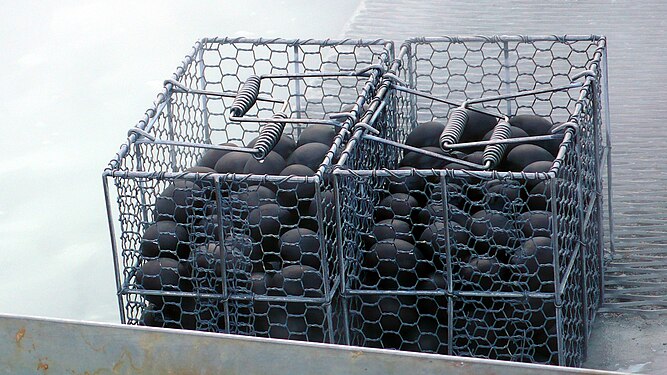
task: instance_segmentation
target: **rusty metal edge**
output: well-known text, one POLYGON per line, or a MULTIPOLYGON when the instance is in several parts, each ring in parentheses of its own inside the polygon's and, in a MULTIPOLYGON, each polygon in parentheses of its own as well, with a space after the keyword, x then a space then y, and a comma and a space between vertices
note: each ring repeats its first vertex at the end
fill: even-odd
POLYGON ((618 374, 618 372, 527 364, 481 359, 394 351, 231 335, 58 319, 0 314, 0 373, 86 373, 179 374, 183 373, 214 374, 258 374, 262 373, 315 374, 328 373, 365 374, 431 374, 435 373, 460 374, 499 374, 514 375, 539 373, 544 374, 618 374))

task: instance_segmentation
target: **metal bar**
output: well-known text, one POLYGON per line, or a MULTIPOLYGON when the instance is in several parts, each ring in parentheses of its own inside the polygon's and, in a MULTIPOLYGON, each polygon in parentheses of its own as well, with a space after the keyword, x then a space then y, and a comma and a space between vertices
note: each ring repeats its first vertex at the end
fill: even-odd
POLYGON ((301 124, 314 124, 329 125, 337 127, 341 127, 342 126, 338 121, 330 120, 313 119, 303 118, 298 118, 294 119, 290 118, 285 119, 267 118, 245 117, 240 117, 230 116, 229 120, 233 122, 242 122, 273 123, 278 123, 301 124))
POLYGON ((554 254, 553 258, 554 280, 554 288, 557 292, 554 296, 554 303, 556 310, 556 324, 557 336, 558 358, 559 365, 561 366, 565 365, 565 361, 563 337, 563 325, 564 323, 562 313, 562 296, 560 284, 560 268, 558 230, 558 203, 556 185, 556 178, 549 180, 550 191, 550 195, 547 200, 551 207, 552 215, 552 230, 551 243, 554 254))
MULTIPOLYGON (((510 80, 511 78, 510 74, 509 55, 509 48, 508 41, 503 41, 503 65, 504 77, 503 82, 507 90, 505 90, 507 95, 511 94, 510 80)), ((511 101, 508 97, 506 100, 506 113, 508 117, 512 112, 512 106, 511 101)))
POLYGON ((314 297, 292 296, 272 296, 241 293, 229 293, 225 296, 217 293, 203 293, 176 291, 153 290, 141 289, 127 289, 122 291, 127 294, 173 297, 194 297, 211 298, 223 300, 256 301, 281 302, 323 303, 327 302, 326 297, 314 297))
MULTIPOLYGON (((301 79, 296 79, 295 82, 295 95, 294 93, 296 104, 296 115, 297 119, 301 119, 302 108, 301 99, 302 95, 301 86, 301 79)), ((303 62, 300 59, 299 49, 299 45, 295 44, 293 47, 294 55, 295 55, 293 63, 295 72, 297 75, 300 71, 300 67, 299 64, 303 62)), ((296 130, 297 130, 297 137, 299 137, 303 128, 299 125, 296 130)))
POLYGON ((331 302, 333 298, 329 283, 332 281, 329 278, 329 259, 327 255, 330 252, 324 237, 326 232, 324 217, 324 209, 325 200, 322 199, 321 190, 324 184, 317 182, 315 192, 317 205, 316 218, 318 225, 318 230, 317 232, 320 250, 320 265, 322 274, 324 295, 327 301, 327 306, 326 317, 328 329, 329 342, 334 342, 333 331, 333 320, 331 306, 331 302))
POLYGON ((591 41, 591 42, 603 39, 603 36, 597 35, 571 35, 566 35, 517 35, 473 36, 452 36, 430 37, 421 37, 411 38, 406 41, 408 43, 433 43, 444 42, 461 44, 459 43, 476 42, 503 42, 507 41, 525 43, 544 41, 564 42, 585 41, 591 41))
POLYGON ((443 218, 445 225, 446 257, 447 279, 447 288, 446 292, 448 308, 447 314, 448 318, 448 339, 448 354, 453 355, 453 337, 454 333, 453 298, 454 288, 453 284, 452 261, 452 255, 449 230, 449 201, 447 185, 447 176, 441 173, 441 191, 443 210, 443 218))
POLYGON ((216 212, 219 236, 220 250, 221 280, 224 305, 225 323, 225 332, 230 332, 230 320, 228 296, 226 270, 227 266, 226 262, 227 256, 226 258, 225 234, 223 228, 223 208, 221 179, 216 177, 215 181, 216 203, 216 212))
POLYGON ((368 134, 364 134, 363 137, 367 139, 382 143, 393 146, 410 151, 419 153, 435 158, 451 162, 453 162, 475 169, 482 169, 485 167, 480 165, 459 159, 440 154, 411 146, 379 137, 368 134))
MULTIPOLYGON (((602 163, 601 159, 605 157, 604 152, 605 154, 606 149, 599 144, 599 134, 601 129, 597 127, 601 125, 600 120, 596 120, 595 129, 595 136, 596 140, 595 147, 595 160, 596 166, 595 170, 596 176, 596 190, 595 192, 596 204, 598 211, 598 215, 596 227, 598 232, 598 268, 599 266, 598 285, 597 290, 599 294, 598 302, 596 300, 596 307, 598 308, 604 303, 605 277, 605 270, 604 263, 605 259, 604 234, 604 203, 602 173, 602 163), (602 147, 602 155, 599 154, 599 149, 602 147)), ((597 314, 595 310, 593 314, 597 314)))
POLYGON ((140 172, 124 171, 118 171, 114 172, 110 172, 108 176, 124 178, 162 179, 166 180, 177 179, 201 179, 202 177, 217 178, 221 178, 226 181, 240 181, 240 180, 256 182, 266 181, 275 182, 281 182, 288 181, 297 183, 302 182, 311 182, 316 181, 317 176, 300 176, 262 175, 245 174, 223 173, 204 173, 182 172, 150 172, 144 171, 140 172))
MULTIPOLYGON (((448 104, 452 106, 457 107, 461 106, 461 103, 445 99, 440 98, 418 90, 404 87, 404 86, 393 84, 392 87, 399 91, 401 91, 418 96, 420 96, 434 101, 443 103, 448 104)), ((505 117, 504 115, 492 113, 485 110, 473 107, 466 107, 466 109, 483 114, 497 118, 502 119, 505 117)))
MULTIPOLYGON (((582 275, 581 280, 582 284, 581 293, 583 314, 584 343, 582 348, 584 360, 587 355, 589 322, 588 287, 588 280, 586 258, 591 245, 586 235, 586 226, 587 220, 590 216, 589 211, 593 205, 588 205, 591 207, 585 207, 584 200, 585 200, 583 191, 584 177, 582 171, 582 147, 583 137, 579 136, 575 146, 575 154, 577 174, 576 188, 577 200, 577 205, 576 209, 579 223, 578 228, 579 234, 575 252, 570 258, 570 263, 575 264, 578 254, 582 263, 582 275)), ((568 273, 565 277, 569 277, 571 267, 568 267, 568 273)), ((562 286, 567 284, 563 283, 562 286)))
MULTIPOLYGON (((171 100, 168 100, 167 107, 167 125, 168 135, 169 141, 173 142, 175 137, 174 132, 172 105, 171 100)), ((169 148, 170 162, 172 171, 177 171, 176 162, 176 151, 173 145, 170 145, 169 148)), ((170 97, 171 99, 171 94, 170 97)))
POLYGON ((273 38, 258 38, 236 37, 232 38, 228 37, 214 37, 210 38, 202 38, 201 43, 235 44, 251 44, 255 45, 272 44, 283 44, 292 45, 296 44, 307 45, 326 46, 349 45, 359 45, 361 46, 376 45, 382 46, 388 42, 383 39, 354 39, 350 38, 340 39, 295 39, 273 38))
POLYGON ((539 373, 548 375, 565 374, 607 375, 616 373, 597 370, 560 367, 473 358, 468 358, 312 343, 203 332, 133 326, 17 316, 2 314, 0 318, 0 334, 4 339, 0 341, 0 371, 12 373, 33 373, 37 372, 66 373, 130 373, 139 374, 188 373, 196 369, 196 373, 262 374, 279 372, 300 375, 327 373, 376 375, 395 374, 425 374, 446 373, 452 375, 476 374, 481 375, 499 374, 524 375, 539 373))
POLYGON ((499 95, 479 98, 480 99, 471 99, 467 100, 467 104, 474 104, 491 101, 495 101, 505 99, 515 98, 534 95, 552 92, 563 91, 582 87, 585 83, 573 83, 573 84, 555 87, 522 91, 517 92, 503 95, 499 95))
POLYGON ((302 73, 282 74, 265 74, 260 77, 263 79, 265 78, 270 79, 283 78, 287 79, 302 78, 308 78, 331 77, 352 77, 365 78, 371 75, 368 73, 361 73, 354 71, 349 72, 306 72, 302 73))
POLYGON ((121 292, 122 287, 120 279, 121 275, 120 267, 118 263, 119 259, 116 240, 115 229, 113 218, 113 214, 111 206, 111 202, 109 193, 108 176, 102 176, 106 208, 107 216, 107 221, 109 228, 115 276, 116 288, 120 314, 120 322, 124 324, 127 323, 121 292))
POLYGON ((427 296, 450 296, 458 298, 459 297, 487 297, 510 298, 529 298, 550 299, 554 298, 554 293, 534 292, 499 292, 491 291, 454 291, 450 293, 445 290, 382 290, 358 289, 356 290, 349 290, 349 295, 387 295, 391 296, 396 295, 427 296))
POLYGON ((603 53, 602 63, 603 73, 602 81, 603 85, 603 99, 605 108, 604 113, 605 117, 604 121, 606 134, 607 166, 608 207, 610 246, 611 255, 613 259, 615 252, 614 237, 614 226, 612 204, 613 197, 612 182, 612 164, 611 153, 612 149, 611 138, 611 125, 609 103, 610 105, 609 96, 608 69, 607 51, 606 44, 603 53))
MULTIPOLYGON (((583 219, 583 223, 584 227, 590 222, 592 215, 592 213, 598 200, 602 193, 596 192, 595 193, 586 203, 585 208, 585 215, 583 219)), ((583 195, 582 198, 583 200, 583 195)))
MULTIPOLYGON (((449 176, 462 178, 469 177, 473 177, 485 179, 515 179, 546 180, 554 178, 555 172, 499 172, 494 170, 490 171, 476 170, 475 171, 442 169, 438 170, 428 169, 405 169, 391 170, 387 169, 367 170, 354 170, 338 168, 331 173, 335 174, 362 177, 364 176, 403 177, 412 175, 413 173, 421 177, 436 177, 440 175, 440 171, 445 171, 449 176)), ((348 147, 355 139, 353 138, 348 143, 348 147)))
POLYGON ((136 141, 137 144, 150 144, 163 145, 178 146, 200 148, 227 151, 250 153, 256 153, 257 149, 253 148, 241 147, 228 146, 222 145, 215 145, 206 143, 188 142, 168 140, 163 140, 157 139, 153 140, 142 138, 136 141))
POLYGON ((562 134, 552 134, 550 135, 532 136, 503 139, 489 140, 470 142, 450 144, 446 144, 446 148, 455 150, 458 149, 463 149, 473 147, 477 147, 490 145, 503 144, 513 144, 527 142, 541 141, 557 139, 561 139, 565 136, 562 134))
MULTIPOLYGON (((348 297, 347 285, 346 260, 342 241, 343 233, 340 204, 341 204, 340 191, 340 176, 333 176, 333 190, 335 206, 336 228, 336 237, 335 239, 339 262, 339 277, 342 297, 343 309, 343 320, 345 332, 345 343, 349 346, 351 343, 350 334, 349 309, 349 305, 350 301, 348 297)), ((322 201, 319 196, 317 200, 322 201)))
MULTIPOLYGON (((183 93, 201 95, 204 97, 211 97, 232 98, 236 98, 238 94, 237 92, 233 92, 223 91, 222 92, 199 89, 195 89, 189 88, 182 86, 174 86, 175 90, 172 91, 178 93, 183 93)), ((259 95, 258 95, 256 99, 258 101, 268 102, 275 103, 281 103, 285 100, 259 95)))
MULTIPOLYGON (((211 143, 211 130, 209 126, 209 118, 210 114, 208 110, 208 97, 204 95, 200 99, 200 103, 202 114, 202 123, 204 135, 204 143, 211 143)), ((197 83, 198 87, 198 90, 205 90, 207 83, 205 76, 205 67, 203 53, 204 49, 200 46, 197 51, 197 69, 199 76, 197 83)))

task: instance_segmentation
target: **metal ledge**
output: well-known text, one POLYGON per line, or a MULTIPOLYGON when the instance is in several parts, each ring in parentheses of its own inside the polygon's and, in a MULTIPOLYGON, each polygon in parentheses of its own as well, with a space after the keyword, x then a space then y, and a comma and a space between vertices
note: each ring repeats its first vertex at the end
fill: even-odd
POLYGON ((18 316, 0 314, 0 373, 54 373, 187 374, 281 374, 393 374, 474 374, 478 375, 493 374, 619 374, 614 372, 506 362, 500 361, 342 346, 199 332, 18 316))

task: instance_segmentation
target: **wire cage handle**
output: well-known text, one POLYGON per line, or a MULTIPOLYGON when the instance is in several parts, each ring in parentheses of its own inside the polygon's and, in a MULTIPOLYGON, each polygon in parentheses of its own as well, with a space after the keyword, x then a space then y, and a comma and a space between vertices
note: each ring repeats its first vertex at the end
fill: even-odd
POLYGON ((356 76, 363 77, 370 76, 372 71, 385 72, 384 66, 377 64, 372 64, 350 72, 309 72, 303 73, 250 75, 236 93, 230 92, 219 92, 203 90, 188 87, 174 79, 165 80, 164 83, 168 91, 209 96, 234 98, 230 107, 228 121, 233 122, 246 122, 265 123, 259 129, 259 133, 254 147, 233 147, 229 146, 167 140, 161 140, 140 129, 131 129, 128 133, 136 133, 138 143, 148 143, 164 145, 196 147, 200 148, 249 153, 259 160, 264 159, 274 148, 282 136, 286 124, 315 124, 342 127, 342 122, 349 118, 349 114, 341 113, 339 118, 332 116, 328 119, 290 118, 287 114, 289 107, 289 100, 282 100, 271 97, 260 96, 260 88, 262 79, 282 79, 326 77, 349 77, 356 76), (257 101, 262 101, 282 104, 282 108, 269 118, 251 117, 245 116, 257 101))
MULTIPOLYGON (((552 92, 565 91, 582 87, 584 83, 576 81, 583 76, 590 75, 587 70, 573 76, 570 84, 554 87, 539 88, 507 94, 483 97, 476 99, 470 99, 460 104, 450 100, 440 98, 418 90, 410 88, 394 74, 385 74, 385 77, 392 81, 391 85, 394 89, 450 105, 455 107, 451 111, 446 125, 439 139, 439 145, 443 151, 449 151, 484 146, 516 144, 559 139, 563 138, 562 129, 557 127, 551 130, 552 134, 512 138, 509 127, 505 128, 504 122, 509 122, 508 115, 492 113, 482 108, 477 108, 469 105, 499 100, 516 98, 526 96, 552 92), (470 111, 479 113, 498 118, 502 128, 497 135, 488 140, 458 143, 466 126, 470 111)), ((485 169, 491 168, 492 163, 497 163, 495 159, 502 156, 506 147, 490 149, 487 154, 489 158, 484 162, 484 166, 473 164, 485 169)), ((465 165, 467 163, 459 163, 465 165)))
MULTIPOLYGON (((496 143, 487 145, 484 150, 482 159, 485 169, 490 169, 495 167, 499 164, 503 157, 507 148, 507 143, 496 143)), ((511 130, 508 117, 498 121, 497 125, 496 125, 490 138, 491 141, 504 140, 511 138, 511 130)))
POLYGON ((450 115, 446 124, 439 138, 439 142, 441 149, 446 150, 448 145, 455 144, 459 141, 467 123, 468 119, 468 112, 466 108, 466 103, 465 103, 459 107, 455 108, 450 111, 450 115))
POLYGON ((239 90, 230 108, 231 115, 235 117, 240 117, 246 114, 251 107, 255 104, 259 95, 261 77, 256 75, 252 75, 248 77, 239 90))

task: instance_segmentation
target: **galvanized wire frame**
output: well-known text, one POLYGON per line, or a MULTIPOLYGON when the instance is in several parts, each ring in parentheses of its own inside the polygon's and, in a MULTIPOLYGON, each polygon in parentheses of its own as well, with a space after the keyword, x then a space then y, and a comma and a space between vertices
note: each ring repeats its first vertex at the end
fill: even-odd
POLYGON ((393 58, 393 44, 380 40, 311 40, 212 38, 198 41, 139 123, 128 132, 128 138, 104 171, 103 178, 121 318, 121 323, 325 342, 341 342, 342 324, 337 312, 339 282, 337 253, 334 246, 335 224, 330 184, 325 174, 376 89, 384 66, 393 58), (189 171, 209 149, 228 147, 215 145, 231 142, 249 149, 248 143, 263 127, 251 118, 268 118, 287 109, 289 114, 284 133, 297 139, 310 123, 337 124, 333 142, 311 176, 225 173, 189 171), (264 249, 264 238, 276 240, 285 230, 312 228, 319 249, 310 255, 310 266, 300 264, 304 258, 284 260, 277 249, 264 249), (234 95, 251 75, 263 75, 259 99, 247 115, 251 120, 230 121, 229 111, 234 95), (259 222, 279 222, 279 233, 261 233, 262 227, 247 217, 259 209, 259 222), (168 203, 173 209, 166 219, 158 207, 168 203), (289 264, 298 276, 291 279, 282 273, 289 264), (257 247, 263 250, 260 260, 248 260, 257 247), (264 214, 260 207, 274 207, 279 214, 264 214), (274 193, 268 197, 260 196, 258 190, 265 187, 274 193), (340 112, 346 114, 335 121, 328 116, 340 112), (304 198, 301 188, 313 190, 304 198), (150 231, 158 237, 148 239, 150 231))
POLYGON ((603 270, 606 252, 603 231, 603 172, 609 160, 609 140, 604 63, 606 39, 600 36, 499 36, 421 38, 406 41, 364 116, 334 169, 337 210, 341 224, 338 237, 348 344, 580 367, 584 359, 593 320, 603 297, 603 270), (477 108, 507 116, 526 113, 542 116, 554 123, 568 123, 549 172, 517 172, 477 171, 464 168, 398 169, 406 151, 388 141, 404 143, 408 133, 423 121, 446 121, 453 106, 430 96, 455 102, 570 84, 574 76, 584 83, 580 88, 485 102, 477 108), (536 252, 528 256, 526 248, 541 236, 553 259, 541 264, 536 252), (546 227, 532 227, 531 214, 547 218, 546 227), (377 221, 388 215, 393 220, 380 226, 377 221), (420 221, 425 210, 429 208, 428 221, 420 221), (540 183, 542 193, 531 192, 540 183), (430 229, 431 242, 423 235, 430 229))

